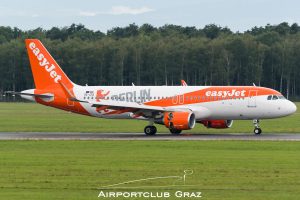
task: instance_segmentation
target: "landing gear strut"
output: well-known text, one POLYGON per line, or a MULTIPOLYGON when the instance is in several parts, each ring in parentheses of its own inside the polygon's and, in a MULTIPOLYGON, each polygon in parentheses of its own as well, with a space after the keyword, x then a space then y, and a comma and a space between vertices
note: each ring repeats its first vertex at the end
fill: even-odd
POLYGON ((254 134, 258 135, 262 133, 262 131, 259 125, 259 120, 258 119, 254 119, 253 121, 254 127, 255 125, 254 134))
POLYGON ((155 135, 157 131, 157 128, 156 127, 152 125, 149 125, 144 128, 144 133, 147 135, 155 135))

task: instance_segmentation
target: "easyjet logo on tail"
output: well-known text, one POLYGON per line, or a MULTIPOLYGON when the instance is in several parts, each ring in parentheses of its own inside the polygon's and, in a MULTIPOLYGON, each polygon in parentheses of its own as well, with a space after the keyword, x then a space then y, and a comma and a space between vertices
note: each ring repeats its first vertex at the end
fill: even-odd
POLYGON ((229 97, 245 97, 246 90, 244 90, 238 91, 234 89, 230 91, 208 91, 204 94, 207 96, 218 97, 224 97, 222 98, 229 97))
POLYGON ((49 61, 45 58, 44 54, 39 51, 41 50, 37 48, 35 43, 33 42, 32 41, 29 45, 30 50, 31 50, 38 60, 39 61, 39 65, 45 69, 49 74, 51 78, 53 78, 55 83, 58 83, 61 79, 62 78, 55 70, 55 65, 49 63, 49 61))

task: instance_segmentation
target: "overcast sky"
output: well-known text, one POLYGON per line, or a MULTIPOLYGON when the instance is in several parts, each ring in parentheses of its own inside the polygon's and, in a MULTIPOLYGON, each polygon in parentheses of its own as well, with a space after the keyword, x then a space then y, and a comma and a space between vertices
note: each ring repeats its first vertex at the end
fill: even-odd
POLYGON ((149 23, 155 26, 161 26, 165 24, 173 24, 185 26, 195 26, 202 29, 205 25, 212 23, 222 26, 226 26, 232 30, 242 32, 256 26, 264 26, 268 23, 273 24, 277 24, 285 21, 291 23, 297 22, 300 25, 300 1, 294 0, 105 0, 5 0, 0 0, 0 26, 8 26, 17 27, 24 30, 33 29, 39 27, 48 29, 54 26, 59 27, 68 26, 74 23, 81 23, 88 28, 105 32, 109 29, 118 26, 126 26, 131 23, 135 23, 138 25, 145 23, 149 23))

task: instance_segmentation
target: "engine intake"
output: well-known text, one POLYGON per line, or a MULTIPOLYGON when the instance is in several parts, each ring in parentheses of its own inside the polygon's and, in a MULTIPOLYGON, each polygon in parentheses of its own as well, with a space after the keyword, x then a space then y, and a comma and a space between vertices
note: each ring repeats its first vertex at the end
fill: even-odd
POLYGON ((233 122, 233 120, 203 120, 199 123, 201 123, 208 128, 212 128, 221 129, 230 128, 232 126, 233 122))

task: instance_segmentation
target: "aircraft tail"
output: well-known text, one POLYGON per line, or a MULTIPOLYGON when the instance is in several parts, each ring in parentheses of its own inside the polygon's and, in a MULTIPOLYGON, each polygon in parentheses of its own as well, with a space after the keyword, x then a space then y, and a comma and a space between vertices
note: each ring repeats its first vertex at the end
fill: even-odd
POLYGON ((60 87, 61 84, 65 85, 68 88, 72 88, 74 85, 71 81, 56 62, 47 50, 43 45, 38 39, 26 39, 25 41, 30 63, 36 89, 40 89, 53 88, 60 87))

